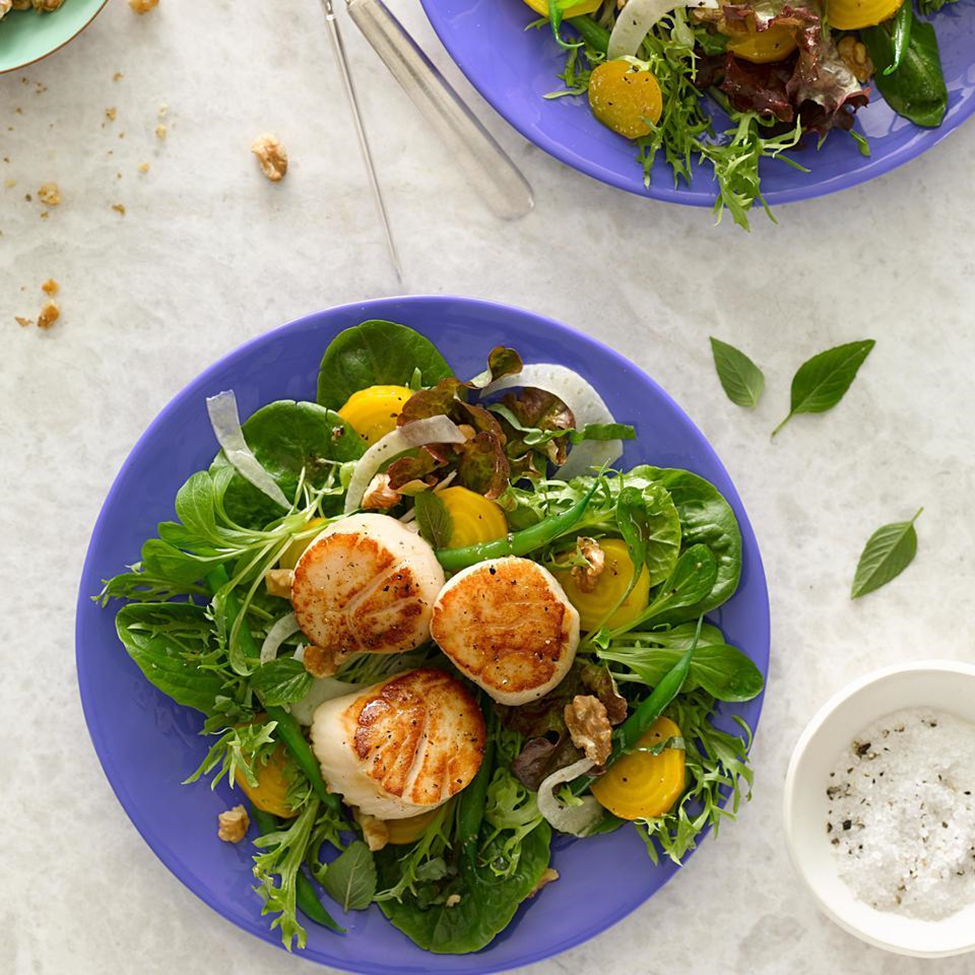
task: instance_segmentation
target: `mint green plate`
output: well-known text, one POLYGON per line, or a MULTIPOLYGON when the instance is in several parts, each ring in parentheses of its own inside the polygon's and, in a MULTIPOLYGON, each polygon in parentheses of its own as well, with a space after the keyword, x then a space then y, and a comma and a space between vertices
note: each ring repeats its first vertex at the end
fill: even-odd
POLYGON ((58 50, 77 36, 95 17, 106 4, 108 0, 66 0, 62 8, 49 14, 38 14, 31 10, 10 12, 0 20, 0 74, 22 68, 58 50))

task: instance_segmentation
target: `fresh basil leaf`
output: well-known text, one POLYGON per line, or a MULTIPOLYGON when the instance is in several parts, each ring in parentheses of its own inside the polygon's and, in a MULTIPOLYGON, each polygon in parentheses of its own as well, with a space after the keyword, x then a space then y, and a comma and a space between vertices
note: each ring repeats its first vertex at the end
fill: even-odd
POLYGON ((762 372, 748 356, 734 347, 711 336, 710 341, 715 365, 721 385, 729 399, 736 405, 744 407, 756 407, 764 388, 764 376, 762 372))
POLYGON ((313 683, 313 677, 305 668, 302 662, 290 657, 283 657, 269 661, 257 668, 250 677, 250 686, 258 695, 265 706, 278 706, 298 701, 307 694, 313 683))
POLYGON ((604 441, 619 439, 624 440, 632 440, 636 438, 635 428, 631 425, 619 423, 598 423, 594 424, 588 424, 581 430, 573 430, 567 431, 570 440, 574 445, 587 440, 604 441))
POLYGON ((885 525, 871 535, 859 559, 851 590, 851 598, 857 598, 872 592, 888 583, 905 570, 913 560, 917 549, 917 537, 914 523, 922 512, 923 507, 908 521, 885 525))
POLYGON ((442 499, 434 491, 426 490, 417 494, 414 500, 414 509, 420 535, 435 549, 440 549, 448 546, 453 527, 451 515, 442 499))
MULTIPOLYGON (((682 691, 687 693, 700 688, 717 699, 732 702, 749 701, 763 691, 764 680, 756 665, 740 650, 723 642, 697 645, 691 658, 690 669, 682 691)), ((655 687, 680 660, 686 647, 618 647, 611 644, 609 648, 596 652, 601 660, 624 665, 649 687, 655 687)))
MULTIPOLYGON (((322 487, 330 476, 335 476, 337 463, 357 460, 365 450, 365 443, 337 413, 310 402, 280 400, 263 407, 250 416, 242 426, 245 439, 258 461, 277 483, 287 498, 294 500, 300 477, 313 487, 322 487)), ((258 489, 232 470, 221 451, 211 465, 210 474, 229 477, 222 506, 232 520, 247 528, 262 528, 281 517, 282 509, 258 489)), ((202 517, 205 513, 200 506, 204 500, 193 495, 192 500, 202 517)), ((177 514, 186 523, 177 504, 177 514)))
POLYGON ((863 340, 842 345, 825 351, 811 358, 801 366, 793 378, 791 392, 791 408, 789 414, 773 431, 772 436, 776 435, 793 416, 805 413, 820 413, 830 410, 842 399, 852 383, 859 369, 875 345, 875 340, 863 340))
POLYGON ((373 385, 384 384, 408 386, 416 369, 421 371, 423 386, 430 386, 452 375, 452 371, 436 347, 426 338, 407 326, 383 320, 370 320, 341 332, 326 349, 319 369, 317 401, 320 405, 336 410, 342 407, 353 393, 373 385))
POLYGON ((224 679, 213 670, 203 667, 204 657, 215 649, 211 644, 212 627, 205 608, 191 603, 130 603, 119 610, 116 616, 116 631, 127 651, 149 682, 178 703, 208 714, 213 712, 218 697, 223 693, 224 679))
POLYGON ((710 482, 688 471, 677 469, 663 469, 641 464, 625 475, 625 483, 642 485, 646 489, 651 482, 658 482, 667 490, 679 516, 681 529, 681 544, 683 548, 698 544, 707 544, 718 565, 718 575, 711 593, 697 605, 674 613, 665 614, 661 621, 673 623, 694 619, 718 607, 733 595, 739 583, 742 564, 742 542, 740 530, 734 512, 726 500, 710 482))
POLYGON ((375 894, 377 885, 377 871, 373 854, 362 840, 354 840, 341 855, 329 864, 321 880, 324 891, 341 906, 343 911, 362 910, 369 906, 375 894))
POLYGON ((903 33, 898 34, 899 17, 860 32, 861 39, 866 46, 875 67, 874 81, 886 101, 894 111, 920 126, 937 128, 942 122, 947 110, 948 96, 941 63, 936 34, 932 25, 916 18, 909 2, 905 0, 906 16, 912 19, 906 48, 898 48, 898 40, 903 41, 903 33))

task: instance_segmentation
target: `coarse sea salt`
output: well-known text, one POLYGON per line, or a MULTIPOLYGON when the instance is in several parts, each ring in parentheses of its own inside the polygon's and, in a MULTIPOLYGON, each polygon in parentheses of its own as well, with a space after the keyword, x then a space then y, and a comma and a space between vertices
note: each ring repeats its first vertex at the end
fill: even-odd
POLYGON ((829 812, 826 827, 842 878, 859 898, 876 908, 924 920, 941 920, 975 901, 975 725, 942 711, 922 708, 897 711, 864 728, 838 760, 828 783, 829 812))

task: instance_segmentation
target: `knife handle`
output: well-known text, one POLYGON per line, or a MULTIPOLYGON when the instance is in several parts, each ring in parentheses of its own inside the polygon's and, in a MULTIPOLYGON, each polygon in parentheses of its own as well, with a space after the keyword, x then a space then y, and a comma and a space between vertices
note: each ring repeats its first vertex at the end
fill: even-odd
POLYGON ((515 220, 530 212, 534 204, 531 186, 516 166, 381 0, 347 0, 348 14, 401 86, 461 164, 479 195, 495 214, 504 219, 515 220))

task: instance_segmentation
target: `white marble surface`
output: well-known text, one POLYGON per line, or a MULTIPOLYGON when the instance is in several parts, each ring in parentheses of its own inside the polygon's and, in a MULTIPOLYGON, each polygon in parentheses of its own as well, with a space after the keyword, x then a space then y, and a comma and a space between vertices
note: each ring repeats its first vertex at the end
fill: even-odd
MULTIPOLYGON (((922 963, 868 949, 820 916, 792 873, 782 845, 779 812, 787 757, 806 719, 829 694, 872 667, 928 655, 973 657, 973 553, 975 288, 974 124, 908 167, 841 195, 779 209, 777 227, 757 217, 750 237, 728 224, 715 228, 706 212, 637 201, 568 170, 524 142, 474 97, 475 107, 535 184, 538 209, 524 222, 502 226, 486 213, 363 42, 347 30, 411 292, 464 293, 519 303, 568 322, 618 347, 659 380, 690 411, 735 477, 762 544, 772 596, 774 646, 770 693, 753 757, 758 770, 755 800, 661 895, 598 940, 533 968, 534 975, 729 971, 746 975, 839 971, 861 975, 963 975, 971 959, 922 963), (847 400, 831 415, 796 419, 773 444, 767 434, 786 409, 791 372, 808 354, 865 335, 879 342, 847 400), (923 503, 918 559, 896 584, 855 604, 846 595, 864 537, 881 523, 908 516, 923 503), (730 405, 713 375, 707 338, 712 332, 747 349, 766 369, 769 389, 755 414, 730 405)), ((203 906, 162 867, 129 824, 95 760, 79 707, 73 660, 73 605, 85 546, 102 498, 133 441, 168 399, 214 358, 273 325, 333 303, 395 292, 314 1, 167 0, 141 19, 116 0, 86 34, 51 60, 0 83, 0 163, 0 626, 3 795, 0 971, 59 975, 313 972, 312 966, 247 937, 203 906), (265 182, 247 151, 252 138, 274 131, 291 150, 292 172, 279 187, 265 182), (36 316, 48 276, 60 281, 63 318, 48 334, 17 327, 14 315, 36 316), (53 178, 65 200, 46 221, 24 195, 53 178), (169 104, 167 141, 153 135, 160 103, 169 104)), ((393 6, 452 78, 457 78, 414 1, 393 6)))

